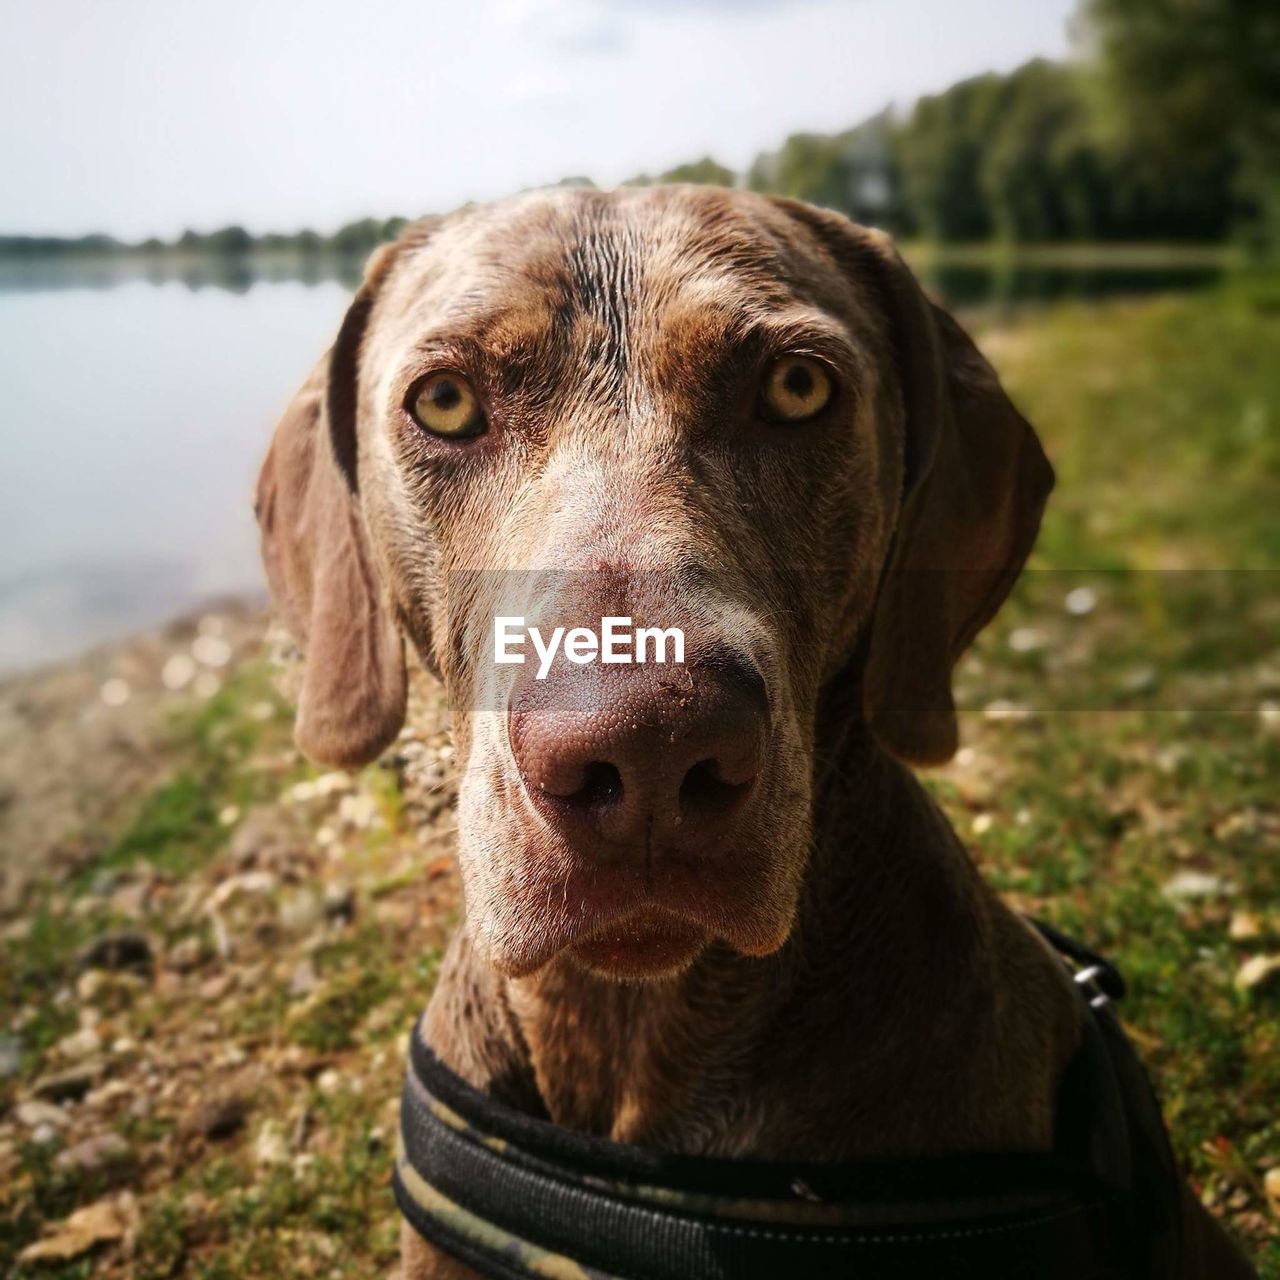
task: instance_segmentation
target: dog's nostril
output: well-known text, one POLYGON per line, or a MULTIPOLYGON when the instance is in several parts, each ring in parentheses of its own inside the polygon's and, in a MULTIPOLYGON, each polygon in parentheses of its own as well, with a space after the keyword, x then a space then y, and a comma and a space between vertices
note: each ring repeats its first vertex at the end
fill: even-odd
POLYGON ((623 788, 622 778, 617 768, 610 763, 597 761, 590 764, 585 769, 583 785, 569 799, 573 802, 586 806, 602 805, 617 800, 621 797, 623 788))
POLYGON ((726 812, 751 785, 751 779, 737 784, 724 781, 720 775, 720 763, 714 759, 707 759, 694 764, 687 772, 681 784, 679 795, 680 819, 698 816, 712 816, 726 812))

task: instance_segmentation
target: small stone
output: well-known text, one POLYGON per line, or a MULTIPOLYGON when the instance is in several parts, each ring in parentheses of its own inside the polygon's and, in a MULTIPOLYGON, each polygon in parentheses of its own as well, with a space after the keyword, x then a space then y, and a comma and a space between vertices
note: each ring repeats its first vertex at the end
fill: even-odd
POLYGON ((1230 921, 1228 931, 1230 939, 1234 941, 1246 941, 1256 939, 1262 935, 1263 929, 1261 918, 1254 912, 1242 910, 1233 912, 1230 921))
POLYGON ((1007 699, 995 699, 984 707, 983 714, 985 719, 994 723, 1017 722, 1031 719, 1031 709, 1024 704, 1007 699))
POLYGON ((378 805, 375 797, 366 793, 343 795, 339 804, 338 817, 340 821, 358 830, 366 830, 371 828, 377 823, 379 816, 378 805))
POLYGON ((68 1123, 68 1117, 64 1109, 47 1102, 34 1100, 19 1103, 14 1113, 19 1123, 31 1129, 46 1125, 59 1129, 68 1123))
POLYGON ((134 1095, 135 1089, 133 1085, 121 1080, 110 1080, 87 1094, 84 1099, 84 1105, 92 1110, 111 1110, 118 1104, 134 1095))
POLYGON ((99 1033, 92 1027, 84 1027, 58 1041, 55 1047, 58 1053, 65 1058, 74 1060, 87 1058, 102 1051, 103 1042, 99 1033))
POLYGON ((304 933, 315 927, 322 918, 323 908, 319 897, 310 889, 302 888, 283 897, 279 904, 278 911, 281 924, 286 930, 297 933, 304 933))
POLYGON ((298 998, 312 994, 318 986, 318 977, 313 962, 308 958, 299 962, 292 972, 289 983, 289 993, 291 997, 298 998))
POLYGON ((335 1068, 327 1068, 317 1077, 316 1084, 321 1093, 331 1095, 337 1092, 342 1087, 342 1076, 335 1068))
POLYGON ((1097 604, 1097 596, 1095 591, 1086 585, 1072 589, 1068 592, 1064 600, 1064 605, 1067 613, 1072 616, 1079 617, 1086 616, 1094 610, 1097 604))
POLYGON ((125 1140, 116 1133, 109 1132, 85 1140, 63 1150, 55 1158, 55 1166, 64 1170, 94 1171, 108 1166, 122 1164, 131 1157, 131 1149, 125 1140))
POLYGON ((1280 978, 1280 955, 1259 955, 1250 958, 1238 970, 1234 980, 1235 987, 1242 992, 1260 991, 1276 985, 1280 978))
POLYGON ((119 678, 111 678, 104 682, 99 691, 101 700, 107 707, 116 708, 126 705, 131 695, 130 685, 124 680, 119 678))
POLYGON ((107 975, 102 969, 90 969, 79 975, 75 985, 76 995, 79 1000, 86 1003, 95 999, 103 990, 107 983, 107 975))
POLYGON ((991 830, 994 822, 992 815, 987 813, 977 815, 973 820, 972 825, 972 830, 974 834, 980 836, 985 834, 991 830))
POLYGON ((139 1214, 135 1198, 127 1191, 75 1211, 49 1235, 24 1249, 17 1257, 22 1264, 66 1262, 79 1257, 101 1244, 122 1240, 137 1229, 139 1214))
POLYGON ((218 814, 218 820, 220 826, 227 827, 232 827, 238 822, 241 812, 238 806, 233 804, 223 807, 218 814))
POLYGON ((285 1137, 279 1126, 273 1120, 266 1120, 258 1132, 254 1145, 254 1157, 257 1164, 262 1167, 278 1166, 288 1163, 290 1155, 285 1137))
POLYGON ((1167 898, 1176 901, 1181 901, 1231 895, 1235 890, 1235 885, 1222 877, 1214 874, 1193 870, 1186 870, 1176 874, 1163 885, 1162 892, 1167 898))
POLYGON ((219 668, 226 666, 232 655, 231 645, 222 636, 201 634, 192 643, 192 655, 196 661, 208 667, 219 668))
POLYGON ((1280 1165, 1267 1171, 1264 1177, 1264 1189, 1268 1207, 1273 1216, 1280 1218, 1280 1165))
POLYGON ((332 771, 315 778, 313 785, 313 795, 320 796, 349 792, 354 789, 354 780, 349 773, 341 771, 332 771))
POLYGON ((102 1074, 104 1065, 99 1061, 89 1061, 74 1066, 63 1071, 43 1076, 36 1080, 32 1088, 37 1097, 53 1102, 76 1100, 83 1097, 102 1074))
POLYGON ((269 894, 275 891, 278 883, 277 879, 272 873, 265 871, 246 871, 229 877, 218 885, 209 898, 208 909, 215 912, 238 894, 253 896, 269 894))
POLYGON ((1015 653, 1031 653, 1043 649, 1047 643, 1047 637, 1043 631, 1033 627, 1020 627, 1014 629, 1010 634, 1008 640, 1009 646, 1015 653))
POLYGON ((1280 701, 1265 700, 1258 705, 1258 713, 1260 721, 1264 728, 1270 731, 1280 730, 1280 701))
POLYGON ((147 935, 137 930, 118 930, 98 937, 85 946, 78 955, 78 963, 82 969, 94 968, 118 971, 150 972, 154 958, 151 943, 147 935))
POLYGON ((198 989, 199 996, 203 1001, 212 1002, 222 999, 231 989, 234 983, 234 975, 227 973, 220 973, 212 976, 204 981, 198 989))
POLYGON ((171 691, 179 691, 191 682, 197 670, 195 661, 188 655, 179 653, 170 657, 163 667, 161 674, 162 684, 171 691))
POLYGON ((166 954, 166 963, 168 967, 180 973, 185 973, 197 968, 202 959, 202 948, 200 940, 193 935, 180 940, 166 954))

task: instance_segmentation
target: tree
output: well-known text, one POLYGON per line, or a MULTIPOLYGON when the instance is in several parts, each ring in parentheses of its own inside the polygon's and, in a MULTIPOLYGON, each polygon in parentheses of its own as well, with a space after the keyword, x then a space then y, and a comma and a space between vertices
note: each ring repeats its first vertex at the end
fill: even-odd
POLYGON ((1274 244, 1280 237, 1280 8, 1271 0, 1083 0, 1077 27, 1081 44, 1096 63, 1109 132, 1117 149, 1139 149, 1171 182, 1190 168, 1211 171, 1234 168, 1234 189, 1246 213, 1274 244))

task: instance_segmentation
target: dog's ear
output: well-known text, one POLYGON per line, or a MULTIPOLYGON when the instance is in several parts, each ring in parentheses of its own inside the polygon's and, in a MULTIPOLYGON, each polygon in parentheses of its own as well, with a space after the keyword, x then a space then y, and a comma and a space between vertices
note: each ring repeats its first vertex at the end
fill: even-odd
POLYGON ((952 666, 1003 603, 1033 546, 1054 475, 1034 431, 1005 394, 993 369, 952 317, 930 302, 885 235, 858 229, 859 257, 889 321, 905 413, 904 481, 898 522, 873 613, 863 680, 863 705, 868 725, 883 745, 905 762, 924 765, 948 761, 959 743, 951 684, 952 666))
POLYGON ((385 589, 377 573, 357 495, 356 405, 359 358, 369 314, 398 249, 390 244, 374 253, 334 344, 284 412, 260 472, 255 505, 268 581, 283 619, 306 654, 294 736, 303 753, 320 764, 353 768, 374 759, 395 737, 404 721, 407 686, 403 642, 385 589))

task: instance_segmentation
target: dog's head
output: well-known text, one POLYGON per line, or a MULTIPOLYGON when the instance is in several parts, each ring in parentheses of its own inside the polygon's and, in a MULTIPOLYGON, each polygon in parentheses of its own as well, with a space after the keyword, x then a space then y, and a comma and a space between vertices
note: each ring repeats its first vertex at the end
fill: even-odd
POLYGON ((747 955, 772 952, 788 937, 808 859, 816 718, 826 688, 860 683, 862 716, 883 747, 913 764, 945 760, 957 745, 949 676, 955 660, 1000 605, 1030 549, 1053 476, 1032 431, 1003 394, 990 367, 951 318, 929 303, 884 236, 796 202, 701 188, 538 193, 415 226, 375 256, 330 353, 284 416, 258 486, 265 559, 278 604, 307 651, 296 736, 312 758, 345 766, 370 759, 396 735, 405 711, 404 636, 449 689, 461 775, 460 860, 472 933, 503 972, 526 974, 563 952, 602 975, 641 977, 674 973, 717 938, 747 955), (625 634, 613 656, 647 650, 648 663, 591 661, 591 638, 564 646, 546 669, 526 640, 523 665, 496 662, 495 619, 519 617, 547 637, 614 617, 684 636, 684 664, 656 659, 659 637, 625 634))

